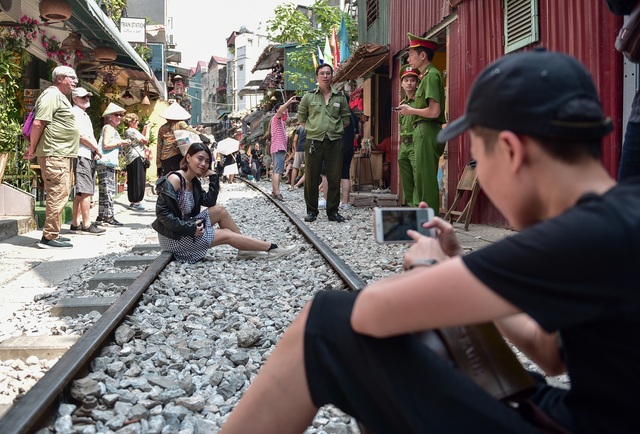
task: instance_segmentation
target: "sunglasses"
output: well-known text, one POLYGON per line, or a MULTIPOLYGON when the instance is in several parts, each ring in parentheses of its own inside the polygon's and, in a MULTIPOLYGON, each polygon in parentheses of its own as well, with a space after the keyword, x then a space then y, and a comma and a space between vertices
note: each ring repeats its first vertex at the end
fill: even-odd
POLYGON ((113 114, 113 116, 118 117, 122 117, 125 115, 121 113, 116 113, 118 114, 113 114))
POLYGON ((78 98, 86 100, 90 99, 90 96, 89 95, 86 95, 78 98))

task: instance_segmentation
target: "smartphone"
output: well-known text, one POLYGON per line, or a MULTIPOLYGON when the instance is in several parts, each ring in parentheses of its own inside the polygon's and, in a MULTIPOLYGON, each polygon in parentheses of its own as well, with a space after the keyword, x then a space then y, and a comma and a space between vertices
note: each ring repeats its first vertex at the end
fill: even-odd
POLYGON ((401 107, 392 107, 393 112, 394 111, 398 111, 401 110, 401 107))
POLYGON ((431 208, 406 208, 402 207, 380 208, 376 207, 374 210, 374 230, 375 238, 378 243, 408 243, 414 241, 406 234, 409 229, 414 230, 426 236, 435 236, 435 229, 422 228, 424 223, 434 218, 434 210, 431 208))
POLYGON ((300 102, 302 98, 303 97, 297 96, 295 96, 294 99, 295 101, 300 102))

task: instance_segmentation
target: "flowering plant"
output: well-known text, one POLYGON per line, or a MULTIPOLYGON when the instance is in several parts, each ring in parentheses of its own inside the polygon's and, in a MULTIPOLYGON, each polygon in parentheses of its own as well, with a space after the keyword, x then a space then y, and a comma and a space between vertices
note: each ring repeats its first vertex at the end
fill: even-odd
POLYGON ((46 54, 48 58, 53 60, 62 65, 71 66, 70 62, 72 55, 76 54, 81 53, 78 49, 75 53, 72 53, 68 50, 64 49, 61 42, 57 39, 55 35, 50 37, 43 33, 41 34, 42 45, 45 50, 46 54))
POLYGON ((4 49, 10 51, 17 52, 21 50, 26 50, 38 36, 38 33, 43 33, 43 31, 38 28, 39 22, 25 15, 19 20, 21 21, 13 26, 0 28, 0 37, 3 41, 4 49))

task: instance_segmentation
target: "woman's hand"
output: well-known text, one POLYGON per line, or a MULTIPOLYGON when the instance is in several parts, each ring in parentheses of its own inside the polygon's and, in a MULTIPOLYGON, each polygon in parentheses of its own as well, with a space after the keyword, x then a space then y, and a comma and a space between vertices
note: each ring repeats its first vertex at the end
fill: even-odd
POLYGON ((196 225, 196 229, 195 236, 200 236, 204 234, 204 224, 203 219, 199 219, 195 221, 196 225))

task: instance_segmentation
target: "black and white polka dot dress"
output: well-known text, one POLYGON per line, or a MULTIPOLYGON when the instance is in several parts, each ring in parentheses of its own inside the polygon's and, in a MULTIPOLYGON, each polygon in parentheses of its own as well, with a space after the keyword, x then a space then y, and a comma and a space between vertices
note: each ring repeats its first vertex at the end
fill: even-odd
MULTIPOLYGON (((204 233, 200 236, 195 237, 189 236, 183 236, 178 240, 173 240, 158 233, 159 243, 163 251, 167 251, 173 253, 176 260, 183 262, 193 263, 198 261, 205 257, 209 249, 214 238, 214 229, 210 221, 208 209, 205 209, 198 214, 196 219, 202 219, 204 226, 204 233)), ((192 192, 183 189, 184 194, 183 201, 183 205, 184 213, 187 214, 192 210, 195 205, 192 192)))

